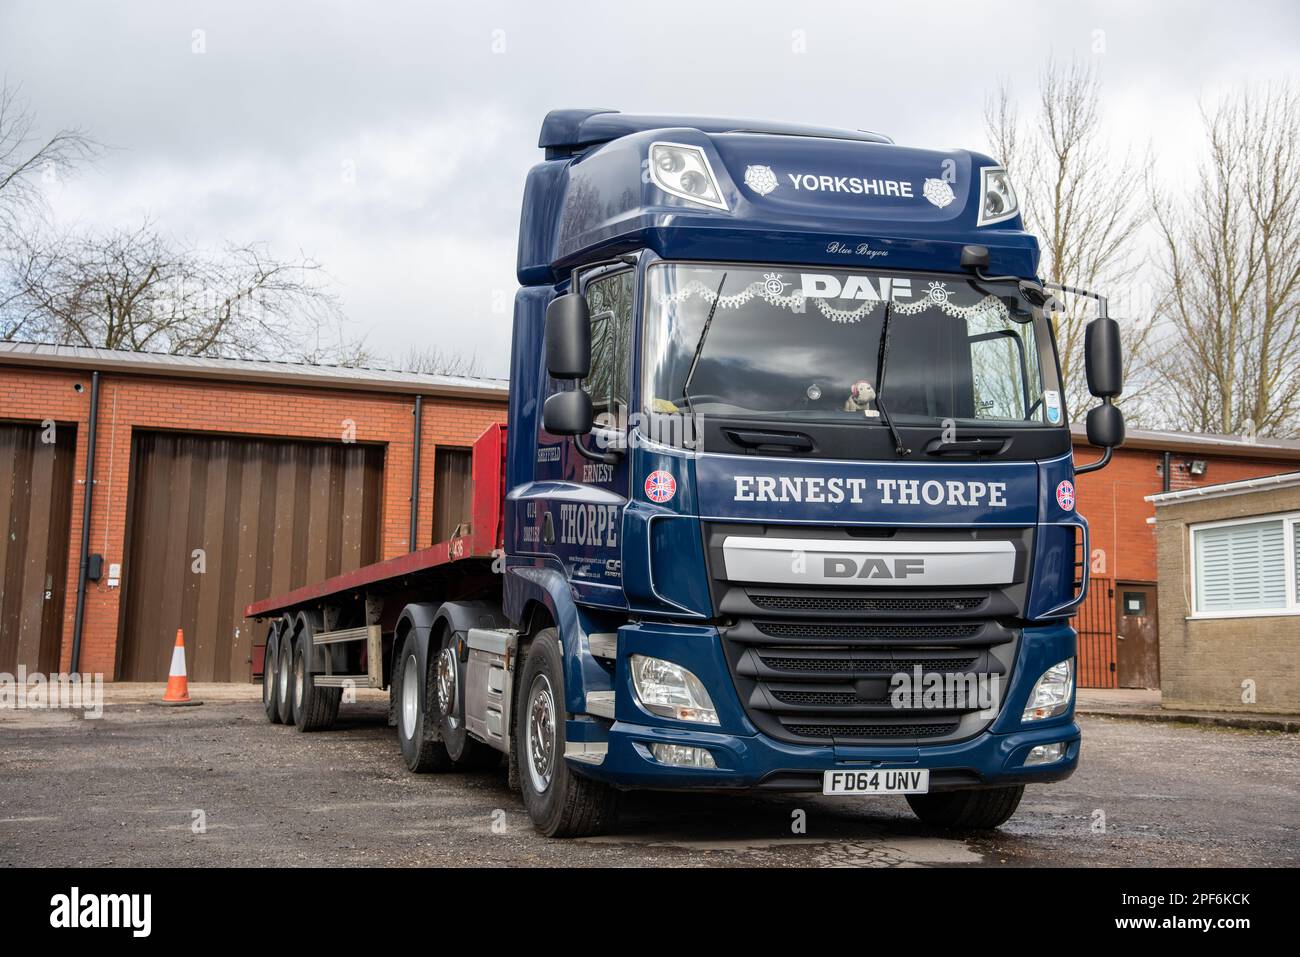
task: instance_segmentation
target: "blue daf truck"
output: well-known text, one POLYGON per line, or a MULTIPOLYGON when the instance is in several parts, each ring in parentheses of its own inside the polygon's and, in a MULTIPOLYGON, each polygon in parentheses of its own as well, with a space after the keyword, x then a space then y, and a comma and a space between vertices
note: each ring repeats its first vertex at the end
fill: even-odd
POLYGON ((613 826, 620 794, 631 789, 811 792, 863 800, 902 795, 922 820, 941 827, 996 828, 1014 813, 1025 787, 1067 778, 1079 762, 1080 730, 1074 720, 1076 634, 1068 622, 1087 589, 1087 524, 1075 509, 1074 475, 1103 466, 1123 439, 1119 331, 1101 296, 1087 332, 1088 436, 1099 455, 1075 464, 1052 320, 1053 290, 1037 279, 1038 251, 1005 168, 977 152, 905 148, 876 133, 713 118, 629 115, 609 110, 558 110, 545 117, 539 141, 545 157, 527 175, 519 234, 508 425, 488 430, 473 449, 473 508, 452 540, 249 605, 247 614, 266 623, 264 701, 269 719, 307 731, 329 728, 349 687, 389 688, 389 712, 408 768, 424 772, 505 764, 538 830, 553 837, 592 834, 613 826))

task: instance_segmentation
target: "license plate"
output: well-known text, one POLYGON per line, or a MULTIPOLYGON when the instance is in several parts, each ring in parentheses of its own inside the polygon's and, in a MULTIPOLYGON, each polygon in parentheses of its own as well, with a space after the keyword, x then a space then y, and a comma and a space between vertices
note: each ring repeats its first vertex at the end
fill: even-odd
POLYGON ((921 794, 928 793, 929 769, 863 769, 859 770, 832 770, 823 772, 823 795, 921 794))

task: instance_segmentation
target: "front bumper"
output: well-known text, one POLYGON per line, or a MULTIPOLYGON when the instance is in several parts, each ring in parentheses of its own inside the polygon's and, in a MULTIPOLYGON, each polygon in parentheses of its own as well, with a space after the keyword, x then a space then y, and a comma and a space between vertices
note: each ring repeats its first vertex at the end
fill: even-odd
POLYGON ((1081 731, 1075 722, 1073 704, 1063 716, 1025 724, 1019 720, 1031 687, 1046 668, 1076 654, 1076 633, 1064 623, 1025 629, 1011 680, 1004 693, 1001 710, 988 729, 967 740, 941 744, 870 746, 807 746, 781 742, 758 732, 742 709, 714 628, 676 625, 638 624, 620 628, 615 683, 615 721, 607 730, 582 721, 568 722, 569 739, 602 740, 606 750, 601 763, 570 762, 574 771, 622 788, 727 790, 752 788, 785 791, 821 791, 823 771, 837 769, 890 768, 929 768, 931 791, 1055 781, 1069 777, 1078 765, 1081 731), (661 718, 645 711, 637 703, 627 666, 630 654, 650 654, 679 663, 693 671, 709 691, 719 714, 719 726, 705 726, 661 718), (656 741, 708 749, 716 768, 682 768, 660 764, 650 752, 656 741), (1035 745, 1066 742, 1066 756, 1053 764, 1025 767, 1024 760, 1035 745))

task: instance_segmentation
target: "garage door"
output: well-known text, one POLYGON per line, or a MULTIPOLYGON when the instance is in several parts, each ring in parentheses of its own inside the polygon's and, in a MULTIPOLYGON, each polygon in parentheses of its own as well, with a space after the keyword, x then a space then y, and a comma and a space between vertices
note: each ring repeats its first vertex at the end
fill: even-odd
POLYGON ((166 678, 177 627, 185 629, 189 679, 197 681, 248 681, 251 676, 252 625, 241 616, 247 603, 378 560, 383 447, 362 444, 316 443, 165 433, 140 432, 134 437, 123 585, 119 679, 156 682, 166 678))
POLYGON ((66 585, 75 455, 75 426, 68 424, 47 425, 0 423, 0 558, 0 672, 14 674, 20 664, 30 672, 53 673, 58 670, 66 585))

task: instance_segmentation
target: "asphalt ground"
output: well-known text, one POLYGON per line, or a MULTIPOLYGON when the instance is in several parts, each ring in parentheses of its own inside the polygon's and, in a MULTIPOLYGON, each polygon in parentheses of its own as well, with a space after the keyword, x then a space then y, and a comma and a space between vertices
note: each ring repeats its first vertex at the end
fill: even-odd
POLYGON ((143 702, 109 703, 98 720, 65 711, 0 711, 0 865, 115 866, 366 866, 370 865, 619 866, 1288 866, 1300 865, 1300 735, 1083 716, 1084 750, 1080 770, 1067 782, 1029 788, 1015 817, 995 833, 953 835, 915 821, 902 798, 644 793, 628 795, 617 832, 598 838, 565 841, 542 838, 533 830, 517 794, 508 789, 504 769, 471 774, 411 775, 403 766, 382 696, 344 706, 335 730, 310 734, 267 723, 258 700, 247 692, 214 697, 199 708, 162 709, 143 702))

